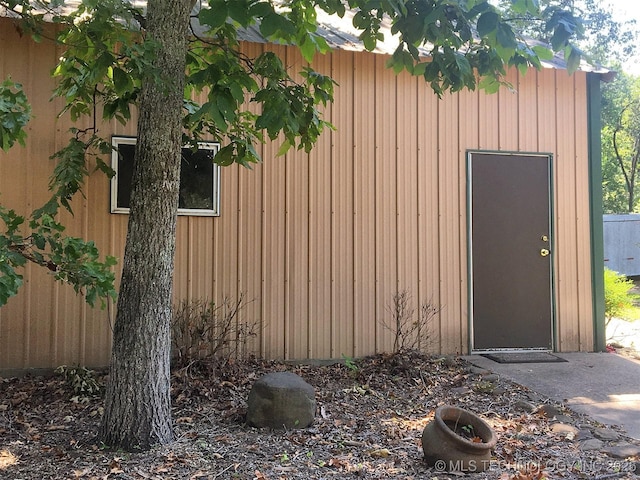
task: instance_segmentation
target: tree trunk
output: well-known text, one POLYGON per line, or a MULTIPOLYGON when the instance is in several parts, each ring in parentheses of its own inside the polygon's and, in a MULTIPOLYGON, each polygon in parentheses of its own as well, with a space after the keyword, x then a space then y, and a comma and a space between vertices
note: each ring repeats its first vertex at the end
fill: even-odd
POLYGON ((139 107, 138 133, 129 220, 113 341, 109 381, 106 394, 105 410, 98 438, 107 445, 131 451, 148 449, 155 444, 173 441, 170 393, 170 325, 172 305, 172 280, 175 244, 175 229, 180 175, 181 125, 190 0, 149 0, 148 6, 146 37, 157 43, 155 68, 160 80, 149 75, 143 83, 139 107))

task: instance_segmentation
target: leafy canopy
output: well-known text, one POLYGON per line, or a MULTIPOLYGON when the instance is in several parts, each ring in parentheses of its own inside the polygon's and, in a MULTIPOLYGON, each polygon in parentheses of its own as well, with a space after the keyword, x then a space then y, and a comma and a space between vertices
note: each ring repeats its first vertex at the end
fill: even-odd
POLYGON ((619 72, 613 81, 603 85, 602 117, 603 121, 602 139, 603 185, 605 213, 628 213, 637 210, 638 202, 636 189, 640 167, 640 78, 619 72))
MULTIPOLYGON (((196 4, 192 14, 183 115, 184 144, 194 144, 203 139, 219 140, 223 146, 214 161, 224 166, 236 163, 247 167, 260 161, 255 146, 266 139, 281 139, 280 155, 292 148, 310 151, 323 130, 332 126, 323 119, 319 110, 333 100, 334 80, 311 67, 314 54, 328 52, 331 48, 318 31, 318 12, 342 17, 361 32, 359 37, 366 50, 373 51, 387 30, 397 38, 398 46, 386 66, 424 78, 437 95, 480 87, 494 93, 503 82, 506 69, 513 66, 523 72, 530 67, 537 68, 557 50, 564 53, 570 71, 576 70, 581 54, 569 41, 583 32, 578 18, 562 9, 541 10, 536 0, 510 0, 510 9, 522 19, 541 23, 551 36, 551 48, 527 41, 514 27, 516 23, 490 2, 477 0, 213 0, 196 4), (258 31, 269 42, 297 46, 307 64, 296 78, 277 55, 267 50, 252 58, 240 48, 242 36, 250 28, 258 31)), ((64 46, 62 57, 51 74, 59 81, 53 95, 64 100, 62 114, 91 128, 71 128, 68 145, 51 156, 57 163, 50 182, 51 199, 26 219, 12 210, 0 209, 0 216, 5 226, 0 235, 0 306, 19 289, 21 278, 17 269, 30 260, 51 270, 57 278, 71 283, 93 305, 97 298, 115 297, 111 256, 100 262, 95 244, 63 235, 64 228, 56 219, 60 208, 72 211, 71 199, 81 191, 84 179, 95 169, 114 175, 104 158, 112 153, 110 144, 97 130, 101 120, 130 121, 144 81, 167 84, 173 80, 153 68, 157 47, 145 34, 145 12, 125 0, 40 1, 0 0, 3 15, 15 18, 16 29, 38 41, 52 41, 64 46)), ((0 147, 4 150, 25 142, 25 127, 31 111, 21 86, 7 79, 0 87, 0 147)))

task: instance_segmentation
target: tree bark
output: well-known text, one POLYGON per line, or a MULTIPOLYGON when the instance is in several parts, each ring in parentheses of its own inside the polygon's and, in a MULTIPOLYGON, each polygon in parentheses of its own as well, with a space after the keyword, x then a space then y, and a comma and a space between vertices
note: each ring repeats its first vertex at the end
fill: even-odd
POLYGON ((109 381, 106 394, 105 410, 98 438, 106 445, 131 451, 149 449, 152 445, 168 443, 174 439, 171 416, 170 383, 170 326, 172 306, 172 281, 175 245, 175 230, 180 176, 181 126, 190 0, 149 0, 148 6, 146 38, 157 43, 155 69, 161 80, 149 75, 143 83, 139 107, 138 132, 128 229, 114 332, 109 381))

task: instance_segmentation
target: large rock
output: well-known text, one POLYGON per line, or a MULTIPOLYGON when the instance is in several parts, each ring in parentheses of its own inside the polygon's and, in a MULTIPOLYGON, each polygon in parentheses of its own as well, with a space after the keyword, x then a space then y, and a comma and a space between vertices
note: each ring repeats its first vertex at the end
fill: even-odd
POLYGON ((316 408, 315 393, 313 387, 306 382, 299 376, 290 372, 275 372, 263 376, 254 383, 248 397, 247 423, 252 426, 278 428, 306 428, 313 422, 316 408))

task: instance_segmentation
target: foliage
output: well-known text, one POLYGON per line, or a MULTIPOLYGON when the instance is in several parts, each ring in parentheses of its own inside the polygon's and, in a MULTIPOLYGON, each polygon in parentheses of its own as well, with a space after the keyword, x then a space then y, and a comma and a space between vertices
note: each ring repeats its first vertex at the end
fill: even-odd
POLYGON ((64 365, 55 368, 55 373, 60 375, 64 378, 65 382, 73 391, 76 395, 85 397, 98 395, 102 391, 103 387, 97 379, 96 379, 94 371, 80 366, 73 366, 71 367, 64 365))
POLYGON ((346 367, 348 368, 351 373, 355 374, 358 372, 359 368, 355 359, 349 356, 342 354, 342 358, 346 367))
POLYGON ((620 72, 613 82, 603 85, 603 102, 602 117, 603 121, 602 138, 603 184, 604 208, 606 213, 614 213, 633 212, 637 207, 638 201, 636 193, 636 186, 640 162, 640 79, 620 72))
POLYGON ((634 286, 633 281, 618 273, 605 267, 604 277, 605 295, 605 317, 608 324, 612 318, 619 318, 624 317, 625 311, 633 307, 634 302, 638 300, 640 296, 629 291, 634 286))
MULTIPOLYGON (((629 18, 622 21, 613 17, 613 8, 611 4, 604 3, 598 0, 538 0, 539 5, 547 18, 555 18, 557 22, 567 20, 572 23, 578 17, 584 26, 584 30, 576 30, 576 45, 591 60, 607 65, 612 65, 634 55, 638 47, 638 32, 635 19, 629 18)), ((510 0, 501 0, 500 6, 513 14, 513 22, 521 32, 546 43, 551 43, 557 34, 553 29, 549 28, 552 24, 540 22, 533 22, 527 17, 522 15, 516 5, 510 0)))
POLYGON ((406 290, 396 292, 393 296, 392 303, 387 306, 387 310, 391 317, 390 322, 383 321, 383 326, 394 334, 393 353, 399 353, 407 350, 428 349, 432 340, 431 335, 431 324, 433 320, 439 314, 443 307, 433 304, 431 300, 421 304, 416 318, 415 311, 411 301, 411 294, 406 290))
POLYGON ((26 133, 24 129, 31 117, 31 109, 27 97, 23 91, 21 84, 12 82, 10 77, 0 84, 0 149, 6 151, 13 146, 16 141, 23 146, 25 145, 26 133))
POLYGON ((171 327, 172 335, 172 344, 175 360, 178 365, 184 366, 194 362, 208 358, 218 358, 223 357, 227 359, 243 357, 247 341, 257 334, 256 330, 257 324, 248 322, 240 318, 241 311, 247 306, 242 293, 235 301, 226 297, 219 303, 202 299, 184 300, 174 307, 171 327))
POLYGON ((30 234, 26 237, 19 232, 26 219, 12 210, 7 210, 0 205, 0 219, 4 224, 4 232, 0 233, 0 306, 4 305, 12 295, 15 295, 22 284, 22 276, 15 270, 30 261, 43 267, 52 274, 54 278, 71 284, 76 292, 82 292, 87 302, 93 307, 99 298, 103 307, 107 297, 115 298, 114 282, 115 277, 110 267, 116 264, 114 256, 107 256, 103 263, 99 259, 99 252, 94 242, 63 235, 65 227, 44 209, 34 212, 29 223, 30 234))

